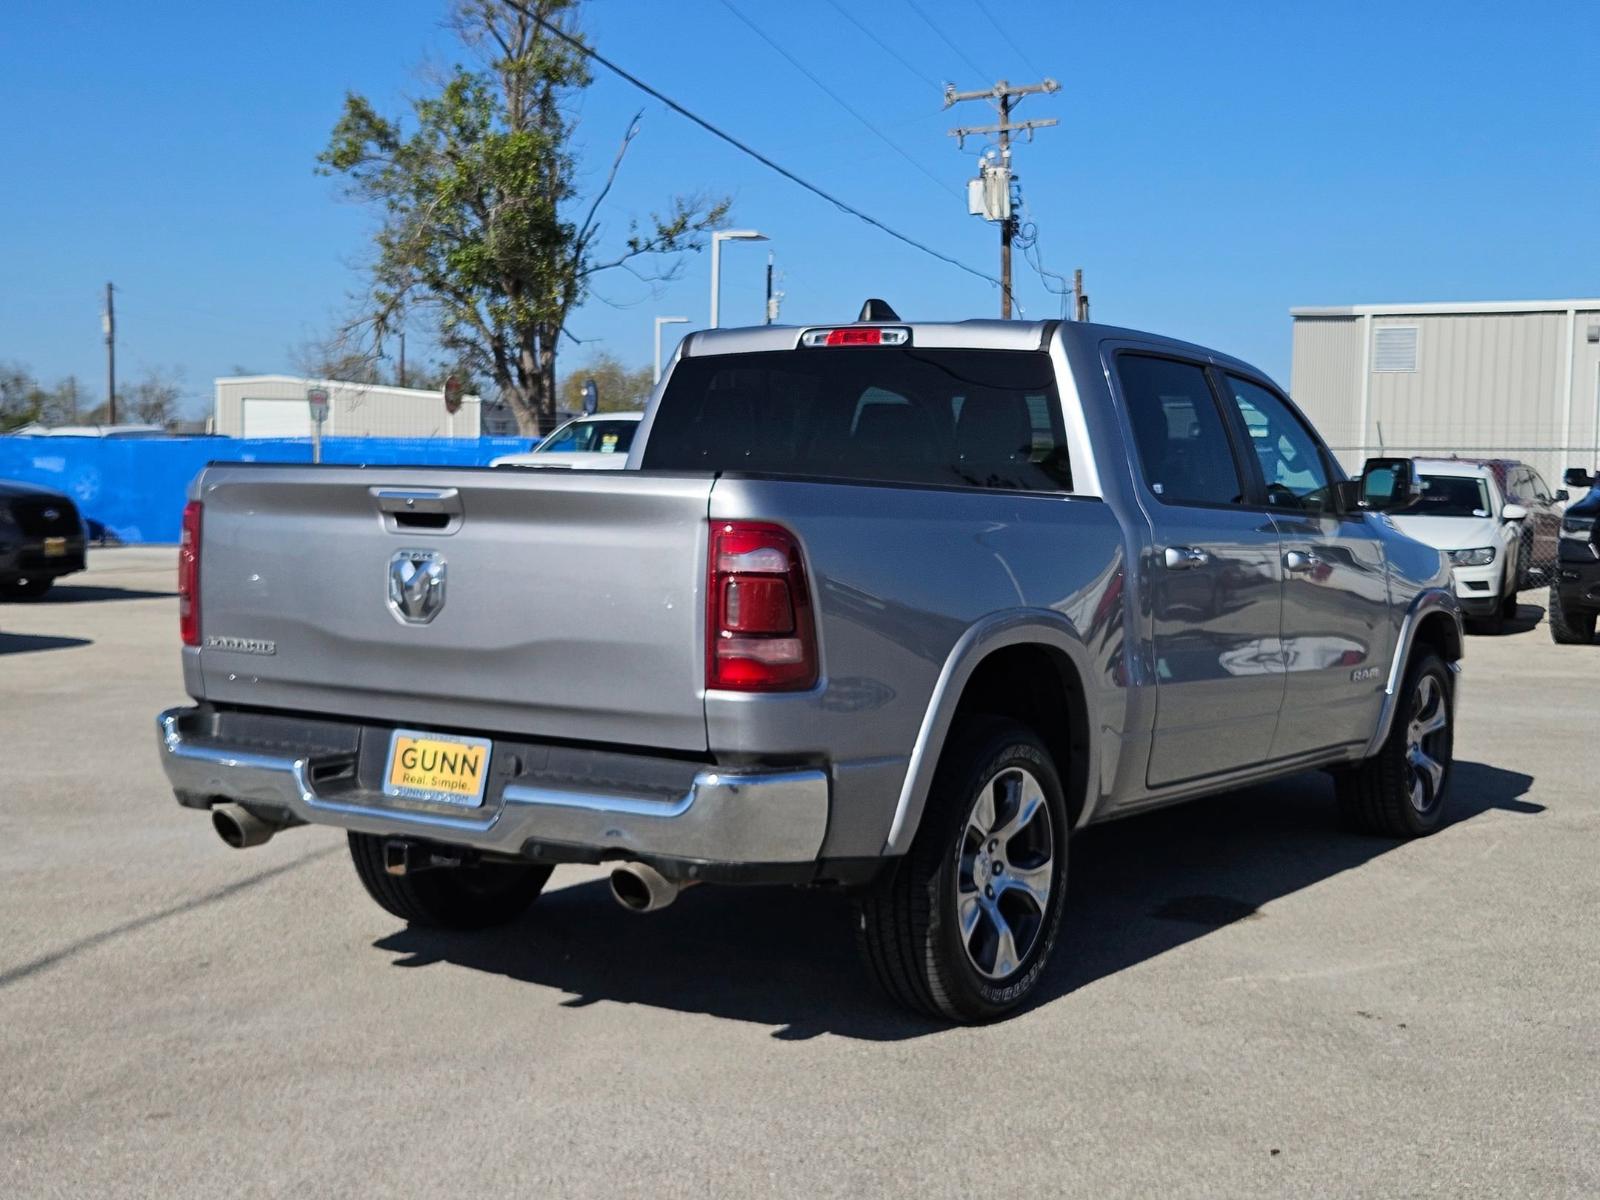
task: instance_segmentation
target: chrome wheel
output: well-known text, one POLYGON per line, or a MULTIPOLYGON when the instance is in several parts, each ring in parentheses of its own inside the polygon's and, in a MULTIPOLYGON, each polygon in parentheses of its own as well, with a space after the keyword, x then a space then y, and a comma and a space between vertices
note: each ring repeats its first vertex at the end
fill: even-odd
POLYGON ((1025 768, 1008 767, 980 787, 970 809, 957 852, 957 913, 962 943, 969 962, 985 979, 1000 980, 1014 973, 1031 952, 1042 933, 1055 875, 1055 839, 1048 805, 1038 779, 1025 768))
POLYGON ((1427 813, 1438 803, 1442 793, 1447 766, 1445 745, 1448 737, 1448 707, 1444 688, 1434 674, 1422 674, 1413 693, 1410 719, 1407 727, 1405 760, 1406 784, 1411 803, 1418 813, 1427 813))

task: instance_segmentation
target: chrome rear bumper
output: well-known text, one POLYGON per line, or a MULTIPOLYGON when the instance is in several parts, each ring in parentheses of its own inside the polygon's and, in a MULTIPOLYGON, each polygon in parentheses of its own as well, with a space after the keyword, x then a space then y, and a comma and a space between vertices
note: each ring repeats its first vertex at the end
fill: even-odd
POLYGON ((295 822, 331 825, 370 834, 420 838, 510 855, 523 855, 530 843, 581 847, 617 857, 658 857, 738 864, 811 862, 819 856, 830 809, 828 775, 819 769, 730 774, 710 767, 697 772, 687 792, 674 800, 510 782, 480 808, 448 813, 421 809, 380 793, 342 791, 337 798, 319 794, 312 780, 312 758, 261 754, 187 735, 182 722, 195 709, 171 709, 157 717, 159 749, 167 777, 181 799, 206 806, 225 800, 285 814, 295 822))

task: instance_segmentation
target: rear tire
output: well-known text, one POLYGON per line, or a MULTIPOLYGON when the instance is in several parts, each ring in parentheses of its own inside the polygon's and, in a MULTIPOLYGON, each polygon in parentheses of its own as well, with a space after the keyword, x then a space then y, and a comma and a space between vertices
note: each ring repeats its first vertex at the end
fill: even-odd
POLYGON ((1553 641, 1558 644, 1592 644, 1596 623, 1596 614, 1593 610, 1572 612, 1563 607, 1559 589, 1555 583, 1549 587, 1548 602, 1548 623, 1553 641))
POLYGON ((1407 839, 1428 835, 1440 827, 1447 800, 1453 754, 1453 693, 1448 667, 1431 651, 1416 656, 1408 670, 1388 738, 1376 754, 1338 777, 1336 786, 1340 812, 1347 826, 1360 833, 1407 839))
POLYGON ((481 863, 468 866, 436 868, 397 876, 388 874, 384 865, 384 837, 350 832, 348 836, 349 851, 358 876, 371 898, 388 912, 412 925, 452 929, 478 929, 506 923, 520 916, 537 898, 553 870, 549 864, 481 863))
POLYGON ((0 582, 0 597, 13 600, 31 600, 40 598, 49 592, 54 582, 54 577, 16 577, 0 582))
POLYGON ((859 903, 858 920, 861 950, 872 973, 891 998, 910 1009, 957 1022, 991 1021, 1022 1004, 1038 984, 1057 939, 1065 901, 1068 818, 1059 776, 1048 750, 1030 729, 1013 721, 988 717, 972 719, 956 731, 941 759, 913 845, 891 874, 859 903))

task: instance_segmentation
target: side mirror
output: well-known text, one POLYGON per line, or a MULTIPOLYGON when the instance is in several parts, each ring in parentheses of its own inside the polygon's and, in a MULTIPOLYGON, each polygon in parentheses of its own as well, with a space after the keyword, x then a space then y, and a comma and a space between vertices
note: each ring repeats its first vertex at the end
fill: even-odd
POLYGON ((1367 460, 1359 477, 1361 506, 1370 510, 1381 511, 1404 509, 1416 499, 1417 489, 1412 460, 1408 459, 1373 458, 1367 460))
POLYGON ((1506 503, 1501 510, 1502 519, 1509 522, 1525 520, 1529 515, 1528 511, 1524 506, 1514 503, 1506 503))
POLYGON ((1552 498, 1554 502, 1564 502, 1570 500, 1569 492, 1565 488, 1557 490, 1552 498))
POLYGON ((1564 473, 1563 482, 1570 487, 1579 487, 1588 488, 1594 486, 1595 479, 1589 472, 1581 468, 1570 468, 1564 473))

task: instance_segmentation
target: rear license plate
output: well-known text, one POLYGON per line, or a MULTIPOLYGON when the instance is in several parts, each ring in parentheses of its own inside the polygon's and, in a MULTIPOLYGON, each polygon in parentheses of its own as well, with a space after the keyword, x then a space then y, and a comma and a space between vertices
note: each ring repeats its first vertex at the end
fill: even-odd
POLYGON ((492 747, 490 740, 453 737, 397 728, 392 734, 383 788, 384 794, 401 798, 466 807, 480 807, 483 802, 492 747))
POLYGON ((67 539, 63 537, 46 537, 43 542, 43 553, 45 557, 64 557, 67 552, 67 539))

